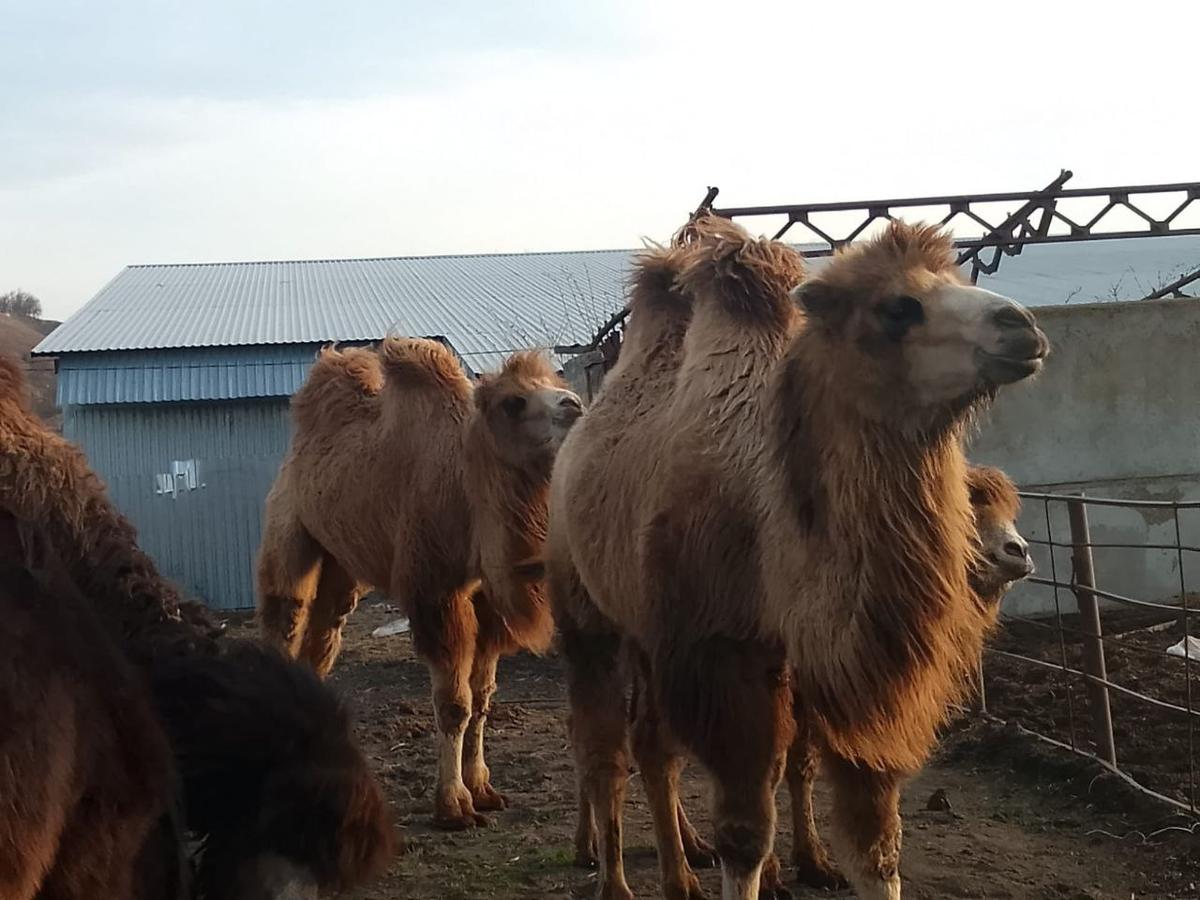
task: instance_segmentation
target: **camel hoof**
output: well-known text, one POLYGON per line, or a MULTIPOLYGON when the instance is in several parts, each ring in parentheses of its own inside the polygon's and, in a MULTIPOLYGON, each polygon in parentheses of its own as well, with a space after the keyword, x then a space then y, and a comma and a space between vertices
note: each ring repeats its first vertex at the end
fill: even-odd
POLYGON ((793 858, 793 862, 796 872, 796 881, 801 885, 808 887, 825 890, 842 890, 849 887, 848 881, 832 864, 825 860, 817 860, 793 858))
POLYGON ((634 895, 627 884, 622 883, 620 884, 602 884, 597 894, 598 900, 634 900, 634 895))
POLYGON ((758 896, 759 900, 792 900, 792 895, 784 885, 778 856, 772 854, 765 862, 763 867, 758 896))
POLYGON ((490 825, 490 820, 476 811, 470 792, 463 790, 439 796, 436 801, 432 823, 435 829, 447 831, 459 831, 479 827, 486 827, 490 825))
POLYGON ((477 811, 499 812, 508 808, 508 802, 506 797, 493 789, 490 784, 485 784, 480 788, 471 790, 474 808, 477 811))
POLYGON ((668 900, 706 900, 706 896, 696 875, 692 872, 687 872, 682 884, 664 884, 664 897, 668 900))

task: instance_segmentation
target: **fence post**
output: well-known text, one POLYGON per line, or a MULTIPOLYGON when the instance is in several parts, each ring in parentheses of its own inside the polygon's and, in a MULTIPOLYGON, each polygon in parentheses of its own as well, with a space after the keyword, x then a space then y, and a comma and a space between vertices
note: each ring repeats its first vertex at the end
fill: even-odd
MULTIPOLYGON (((1072 499, 1067 502, 1073 548, 1074 578, 1073 590, 1081 619, 1083 670, 1093 677, 1107 681, 1105 656, 1097 598, 1091 589, 1096 587, 1089 528, 1085 503, 1082 499, 1072 499)), ((1110 703, 1107 685, 1090 680, 1086 682, 1099 757, 1115 767, 1116 759, 1110 703)))

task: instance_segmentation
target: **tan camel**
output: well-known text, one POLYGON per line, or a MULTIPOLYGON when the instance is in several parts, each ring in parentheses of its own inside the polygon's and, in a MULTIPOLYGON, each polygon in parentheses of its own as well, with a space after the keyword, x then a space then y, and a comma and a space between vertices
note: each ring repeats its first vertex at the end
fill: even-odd
MULTIPOLYGON (((981 552, 971 563, 969 579, 973 595, 992 610, 997 610, 1000 600, 1013 584, 1034 572, 1026 541, 1016 526, 1021 504, 1016 487, 1000 469, 974 465, 968 469, 967 482, 981 552)), ((792 831, 792 861, 799 883, 818 888, 838 888, 845 882, 833 868, 816 829, 812 799, 819 759, 804 719, 802 698, 793 696, 793 711, 798 730, 788 753, 785 777, 791 797, 792 831)), ((651 727, 664 727, 663 723, 641 721, 647 712, 644 700, 646 662, 632 655, 625 662, 632 680, 629 715, 634 736, 651 727)), ((717 862, 716 852, 695 830, 676 796, 678 821, 686 860, 690 866, 709 867, 717 862)), ((594 816, 586 797, 581 796, 576 839, 576 862, 587 868, 597 863, 594 816)), ((777 862, 768 860, 770 875, 764 874, 764 882, 778 890, 777 862)), ((539 571, 532 563, 525 571, 530 574, 539 571)))
POLYGON ((295 429, 291 450, 267 499, 265 531, 258 566, 259 610, 263 635, 326 675, 338 652, 342 626, 365 586, 378 588, 400 603, 411 621, 415 647, 430 667, 440 747, 434 823, 452 829, 487 823, 480 811, 503 809, 505 799, 492 788, 482 746, 499 657, 522 648, 541 652, 552 638, 553 622, 539 582, 515 576, 514 563, 539 552, 545 535, 547 493, 554 455, 583 408, 541 355, 519 352, 474 387, 451 352, 438 341, 392 338, 378 348, 324 351, 293 401, 295 429))
POLYGON ((631 639, 648 662, 648 698, 668 726, 633 738, 651 805, 667 897, 699 897, 698 885, 686 866, 674 795, 682 748, 697 756, 714 777, 716 838, 725 898, 755 898, 774 837, 774 794, 793 733, 788 668, 795 669, 835 793, 835 844, 849 878, 864 898, 899 897, 897 785, 924 757, 947 705, 972 670, 990 614, 980 604, 964 603, 973 537, 961 436, 972 413, 999 388, 1037 372, 1048 347, 1028 312, 1010 301, 960 282, 949 238, 935 229, 893 224, 881 237, 841 252, 819 275, 802 281, 800 258, 780 244, 753 240, 729 222, 708 216, 694 224, 695 243, 651 254, 638 268, 625 347, 588 417, 563 443, 551 492, 547 579, 563 637, 581 788, 597 818, 601 897, 630 897, 620 860, 620 811, 628 768, 625 719, 617 669, 622 639, 631 639), (660 349, 680 340, 681 363, 664 374, 660 349))

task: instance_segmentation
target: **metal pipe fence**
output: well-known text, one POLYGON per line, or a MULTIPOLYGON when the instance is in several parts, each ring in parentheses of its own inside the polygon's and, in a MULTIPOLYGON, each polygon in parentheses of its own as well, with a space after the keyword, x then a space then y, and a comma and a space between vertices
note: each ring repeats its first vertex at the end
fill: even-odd
POLYGON ((1043 618, 1007 614, 999 637, 984 652, 977 709, 990 716, 1017 722, 1032 735, 1096 761, 1144 793, 1197 816, 1196 734, 1200 709, 1195 682, 1200 646, 1190 640, 1200 609, 1188 592, 1187 563, 1200 547, 1183 539, 1180 512, 1200 511, 1200 501, 1142 501, 1028 492, 1021 494, 1027 509, 1034 505, 1044 534, 1028 540, 1049 558, 1044 571, 1028 580, 1053 597, 1053 615, 1043 618), (1096 564, 1115 551, 1159 553, 1177 570, 1177 595, 1152 599, 1127 596, 1101 586, 1096 564), (1160 533, 1143 543, 1091 539, 1091 508, 1129 510, 1152 515, 1160 533))

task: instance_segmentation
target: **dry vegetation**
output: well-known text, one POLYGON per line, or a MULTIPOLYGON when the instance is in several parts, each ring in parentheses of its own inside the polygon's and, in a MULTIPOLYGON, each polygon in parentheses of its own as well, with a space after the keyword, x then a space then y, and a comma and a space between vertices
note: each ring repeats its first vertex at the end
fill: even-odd
POLYGON ((52 321, 28 318, 0 313, 0 354, 18 360, 25 366, 34 410, 44 420, 57 430, 61 428, 61 415, 55 404, 56 379, 52 360, 30 360, 29 351, 60 323, 52 321))

